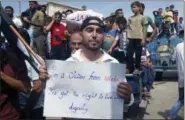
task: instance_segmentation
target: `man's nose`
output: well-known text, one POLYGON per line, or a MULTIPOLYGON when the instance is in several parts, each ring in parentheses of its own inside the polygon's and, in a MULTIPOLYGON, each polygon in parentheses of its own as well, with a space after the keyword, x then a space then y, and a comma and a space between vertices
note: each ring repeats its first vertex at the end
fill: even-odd
POLYGON ((96 39, 97 35, 97 32, 95 31, 93 31, 93 36, 92 34, 93 39, 96 39))
POLYGON ((79 44, 76 44, 75 47, 78 48, 79 46, 79 44))

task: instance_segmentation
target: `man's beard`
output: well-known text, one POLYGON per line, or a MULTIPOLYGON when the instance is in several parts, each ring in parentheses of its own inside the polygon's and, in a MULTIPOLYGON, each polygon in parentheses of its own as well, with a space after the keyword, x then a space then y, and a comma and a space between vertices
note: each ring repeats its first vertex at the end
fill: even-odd
POLYGON ((92 47, 87 44, 88 45, 84 44, 84 46, 85 48, 90 50, 93 51, 99 51, 102 44, 96 47, 92 47))

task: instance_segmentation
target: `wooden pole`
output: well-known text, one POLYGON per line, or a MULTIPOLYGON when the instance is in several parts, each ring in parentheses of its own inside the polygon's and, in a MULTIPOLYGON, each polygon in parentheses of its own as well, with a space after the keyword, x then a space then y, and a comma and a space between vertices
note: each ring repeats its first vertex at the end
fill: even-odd
POLYGON ((25 41, 24 39, 14 27, 15 26, 9 25, 10 28, 15 34, 23 44, 28 51, 29 52, 31 53, 40 64, 41 65, 43 65, 42 61, 40 59, 30 47, 25 41))

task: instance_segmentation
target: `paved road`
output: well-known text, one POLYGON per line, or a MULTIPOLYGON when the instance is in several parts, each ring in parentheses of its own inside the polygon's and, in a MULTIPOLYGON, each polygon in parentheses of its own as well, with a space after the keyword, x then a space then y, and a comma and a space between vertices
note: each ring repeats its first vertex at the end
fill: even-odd
MULTIPOLYGON (((155 82, 154 84, 154 88, 151 92, 152 98, 150 101, 150 104, 148 104, 146 111, 144 115, 144 119, 167 119, 169 114, 169 110, 170 110, 173 104, 174 104, 178 97, 178 87, 177 82, 173 81, 166 81, 164 80, 160 82, 155 82)), ((180 115, 183 116, 181 115, 183 114, 182 111, 180 115)))

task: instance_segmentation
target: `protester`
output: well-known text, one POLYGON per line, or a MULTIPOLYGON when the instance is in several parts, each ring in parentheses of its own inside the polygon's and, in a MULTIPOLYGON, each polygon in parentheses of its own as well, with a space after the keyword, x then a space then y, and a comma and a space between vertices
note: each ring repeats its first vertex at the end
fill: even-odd
POLYGON ((173 24, 174 22, 173 17, 173 13, 171 12, 169 7, 166 7, 166 12, 164 14, 164 18, 165 24, 169 25, 168 26, 169 31, 170 29, 170 34, 174 33, 173 32, 173 24))
POLYGON ((129 40, 127 52, 128 59, 127 60, 127 66, 129 73, 133 73, 135 74, 139 73, 140 69, 141 58, 142 46, 143 45, 145 45, 146 39, 146 27, 148 23, 147 19, 143 16, 140 14, 140 10, 141 6, 140 2, 136 1, 131 4, 131 7, 132 11, 134 14, 133 16, 129 17, 128 22, 128 38, 129 40), (134 52, 136 55, 136 57, 135 62, 134 61, 133 56, 134 52), (135 63, 135 69, 134 67, 134 62, 135 63))
POLYGON ((45 5, 41 5, 41 11, 45 14, 43 15, 47 16, 46 12, 47 8, 47 6, 45 5))
POLYGON ((161 30, 162 32, 162 26, 164 22, 163 11, 163 9, 161 8, 159 8, 158 11, 155 11, 153 12, 155 20, 155 24, 157 28, 156 30, 158 31, 156 31, 158 35, 160 32, 161 30))
POLYGON ((170 119, 176 119, 177 116, 179 111, 180 111, 180 110, 184 105, 184 42, 183 42, 181 43, 180 43, 177 45, 173 56, 174 60, 176 60, 177 65, 178 77, 178 87, 179 97, 177 101, 173 106, 170 112, 170 119))
POLYGON ((105 37, 103 45, 103 50, 104 50, 110 54, 111 54, 112 50, 111 52, 111 48, 114 42, 115 42, 118 35, 118 30, 113 29, 114 19, 112 17, 108 17, 104 19, 105 23, 105 30, 104 35, 105 37))
POLYGON ((117 19, 117 24, 119 28, 119 31, 118 40, 115 40, 111 48, 110 49, 110 54, 111 52, 113 56, 121 63, 125 63, 126 59, 126 51, 128 43, 126 28, 127 28, 127 20, 125 18, 121 17, 117 19))
POLYGON ((32 25, 33 33, 32 32, 33 40, 33 46, 32 46, 34 51, 39 55, 44 58, 46 58, 46 45, 47 35, 44 34, 43 28, 45 24, 45 16, 43 12, 41 11, 41 7, 40 4, 37 8, 37 10, 32 18, 31 23, 35 25, 32 25))
MULTIPOLYGON (((31 86, 32 91, 31 92, 27 94, 20 92, 19 95, 20 107, 22 112, 21 117, 21 119, 40 119, 38 120, 44 119, 43 114, 44 95, 43 91, 45 82, 45 81, 40 80, 39 77, 38 73, 36 73, 35 69, 27 62, 29 61, 25 61, 28 72, 28 76, 30 80, 31 86), (34 91, 36 95, 33 98, 33 95, 31 95, 34 91), (27 106, 30 106, 30 103, 31 105, 31 108, 27 106), (30 102, 31 100, 31 103, 30 102)), ((25 30, 25 29, 21 28, 23 29, 19 29, 19 32, 20 34, 25 40, 28 45, 30 44, 30 40, 29 35, 25 30)), ((25 47, 21 44, 22 51, 27 55, 30 57, 32 56, 27 52, 27 51, 25 47)), ((45 66, 45 62, 43 61, 42 61, 43 65, 41 66, 43 67, 45 66)), ((42 60, 40 56, 36 55, 41 59, 39 60, 42 60)), ((38 62, 37 64, 39 64, 38 62)))
POLYGON ((124 17, 124 14, 122 9, 120 8, 121 9, 117 9, 115 12, 116 18, 123 17, 124 17))
POLYGON ((53 17, 53 19, 49 25, 45 27, 45 32, 47 32, 51 31, 51 57, 52 59, 65 60, 67 57, 68 56, 66 50, 67 43, 66 40, 67 31, 66 27, 62 24, 60 23, 61 21, 61 17, 62 17, 60 12, 56 12, 53 17))
MULTIPOLYGON (((151 36, 150 34, 149 38, 145 39, 147 40, 145 41, 149 43, 152 42, 153 38, 154 39, 156 31, 156 26, 153 21, 151 17, 147 16, 145 16, 148 21, 148 25, 147 23, 146 28, 147 30, 149 25, 151 26, 153 30, 151 36)), ((144 15, 145 6, 142 2, 141 5, 141 10, 140 8, 141 15, 144 15)), ((146 33, 147 35, 147 32, 146 33)))
MULTIPOLYGON (((83 47, 75 52, 67 61, 82 62, 90 62, 101 63, 105 62, 114 63, 118 63, 118 61, 110 56, 106 53, 101 50, 101 46, 103 43, 104 38, 103 29, 103 21, 96 17, 89 17, 85 19, 81 26, 81 29, 82 33, 81 33, 83 40, 83 47)), ((131 93, 132 93, 132 88, 126 81, 119 83, 117 91, 119 96, 124 98, 126 104, 129 103, 130 106, 133 102, 133 98, 134 99, 131 93)))
POLYGON ((176 24, 178 21, 178 11, 173 9, 176 7, 174 5, 170 5, 170 8, 169 6, 171 13, 172 11, 173 16, 172 20, 173 18, 173 22, 171 24, 171 29, 172 33, 174 33, 174 29, 175 29, 177 33, 177 28, 175 28, 177 24, 176 24))
POLYGON ((22 27, 22 23, 21 20, 14 16, 14 9, 10 6, 6 6, 5 9, 6 15, 10 17, 16 26, 16 27, 21 28, 22 27))
POLYGON ((174 22, 174 26, 173 26, 175 29, 176 33, 178 33, 178 10, 175 10, 173 13, 174 18, 173 16, 174 22))
POLYGON ((120 8, 116 10, 113 16, 112 14, 110 17, 114 18, 114 23, 112 28, 115 30, 118 30, 119 29, 117 23, 116 22, 119 17, 123 17, 124 19, 124 14, 122 9, 120 8))
POLYGON ((144 90, 144 99, 148 98, 146 97, 151 97, 150 92, 151 88, 153 88, 153 82, 155 78, 155 74, 153 66, 151 61, 151 57, 149 52, 146 46, 144 47, 142 47, 142 51, 141 62, 142 73, 141 73, 143 88, 146 88, 146 93, 144 90))
POLYGON ((184 30, 184 24, 183 17, 181 17, 179 18, 178 29, 178 33, 182 30, 184 30))
POLYGON ((72 55, 73 54, 79 49, 82 47, 82 37, 80 33, 81 32, 75 32, 71 34, 70 39, 70 45, 72 53, 71 51, 72 55))
MULTIPOLYGON (((1 67, 0 76, 1 82, 0 106, 1 106, 0 113, 0 119, 5 120, 11 119, 12 120, 18 120, 20 116, 18 97, 18 92, 22 92, 27 93, 30 91, 30 83, 29 79, 27 75, 27 71, 26 66, 23 60, 17 56, 16 55, 12 49, 10 48, 7 50, 6 51, 0 48, 0 57, 1 63, 0 61, 1 67)), ((47 73, 44 67, 41 67, 39 76, 40 80, 44 80, 44 82, 47 78, 47 73)))
POLYGON ((28 19, 24 19, 26 22, 30 23, 31 20, 37 10, 38 4, 38 2, 36 1, 29 1, 29 9, 28 9, 24 12, 26 13, 30 16, 29 17, 28 19))

